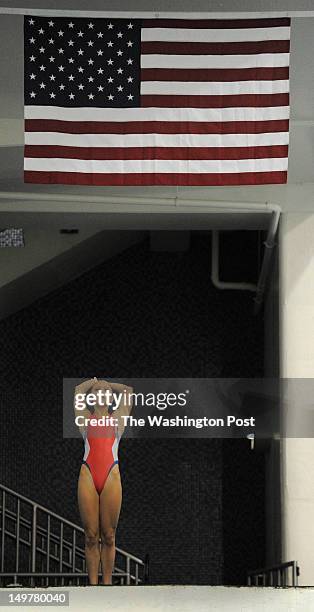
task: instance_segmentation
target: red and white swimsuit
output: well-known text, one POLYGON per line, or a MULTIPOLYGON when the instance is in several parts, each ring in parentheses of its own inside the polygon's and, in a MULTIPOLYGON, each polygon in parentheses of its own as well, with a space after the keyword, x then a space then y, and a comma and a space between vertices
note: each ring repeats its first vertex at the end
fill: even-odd
POLYGON ((83 463, 89 468, 97 492, 100 496, 109 474, 114 465, 118 464, 118 449, 120 438, 117 426, 107 425, 93 425, 89 424, 83 435, 85 446, 85 451, 83 459, 83 463))

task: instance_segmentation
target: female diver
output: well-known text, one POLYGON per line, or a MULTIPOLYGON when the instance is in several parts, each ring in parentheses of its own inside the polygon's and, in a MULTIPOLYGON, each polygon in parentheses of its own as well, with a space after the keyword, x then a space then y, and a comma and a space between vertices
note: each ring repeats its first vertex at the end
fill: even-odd
POLYGON ((103 585, 112 585, 112 573, 114 568, 115 554, 115 534, 120 512, 122 497, 122 492, 118 461, 118 445, 124 429, 122 416, 129 415, 132 407, 131 396, 133 389, 125 385, 93 379, 83 382, 75 388, 75 399, 78 394, 93 394, 95 404, 91 406, 87 405, 83 410, 78 408, 74 402, 75 416, 79 415, 85 417, 79 421, 85 423, 80 429, 85 445, 85 452, 78 480, 78 501, 80 514, 85 534, 85 553, 88 576, 90 585, 98 585, 99 565, 101 563, 103 585), (114 410, 114 400, 115 394, 120 394, 121 402, 116 404, 118 408, 114 410), (102 397, 98 392, 102 392, 102 397))

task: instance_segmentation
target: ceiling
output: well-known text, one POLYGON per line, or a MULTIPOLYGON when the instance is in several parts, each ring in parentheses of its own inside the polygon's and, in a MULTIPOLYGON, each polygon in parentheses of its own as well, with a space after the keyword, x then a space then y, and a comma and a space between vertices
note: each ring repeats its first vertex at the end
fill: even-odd
MULTIPOLYGON (((249 12, 284 12, 289 11, 296 12, 313 11, 313 0, 298 0, 297 4, 294 0, 237 0, 236 4, 233 0, 209 0, 205 2, 204 0, 198 0, 193 2, 193 12, 200 12, 222 13, 249 12)), ((69 10, 98 11, 113 11, 113 5, 111 0, 90 0, 86 8, 86 0, 63 0, 62 4, 56 0, 9 0, 0 0, 0 7, 9 7, 9 11, 15 8, 33 9, 35 8, 57 10, 61 8, 65 11, 69 10)), ((117 0, 114 5, 114 11, 148 11, 159 12, 163 11, 167 12, 172 11, 191 11, 191 3, 187 0, 155 0, 155 2, 148 2, 144 0, 117 0)))

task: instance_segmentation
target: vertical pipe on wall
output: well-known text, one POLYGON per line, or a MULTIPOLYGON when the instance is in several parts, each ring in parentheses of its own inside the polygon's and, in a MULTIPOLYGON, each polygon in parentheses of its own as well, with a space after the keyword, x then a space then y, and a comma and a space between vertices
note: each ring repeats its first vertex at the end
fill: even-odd
POLYGON ((216 231, 212 231, 212 259, 211 278, 213 285, 219 289, 236 290, 257 291, 257 286, 256 284, 241 282, 231 282, 221 281, 219 277, 219 231, 214 230, 216 231))
POLYGON ((272 212, 270 226, 268 232, 267 238, 264 244, 265 250, 260 274, 257 287, 255 301, 255 314, 259 311, 261 303, 262 303, 264 294, 269 271, 269 268, 275 244, 275 240, 279 224, 280 217, 281 211, 280 207, 275 206, 272 212))
POLYGON ((257 285, 251 283, 239 282, 229 282, 221 281, 219 277, 219 231, 212 231, 212 248, 211 277, 212 283, 219 289, 242 290, 256 292, 255 301, 254 313, 257 314, 263 301, 272 255, 275 244, 275 239, 278 229, 281 212, 280 206, 273 204, 268 204, 267 209, 271 214, 271 219, 266 240, 264 244, 265 248, 261 269, 257 285))

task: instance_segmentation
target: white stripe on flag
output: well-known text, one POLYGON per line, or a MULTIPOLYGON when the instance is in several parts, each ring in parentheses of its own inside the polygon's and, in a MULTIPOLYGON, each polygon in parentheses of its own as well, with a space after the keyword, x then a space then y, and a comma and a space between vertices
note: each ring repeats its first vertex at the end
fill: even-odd
POLYGON ((106 160, 105 164, 103 160, 88 160, 47 158, 26 158, 24 161, 24 169, 27 171, 45 171, 68 172, 95 173, 181 173, 185 174, 194 173, 218 173, 260 172, 283 171, 287 170, 288 162, 287 158, 254 159, 242 160, 106 160))
POLYGON ((283 132, 243 134, 125 134, 77 134, 50 132, 29 132, 25 134, 25 145, 32 145, 91 147, 116 147, 120 148, 127 147, 243 147, 268 146, 275 145, 287 145, 289 138, 289 132, 283 132))
POLYGON ((207 122, 238 121, 259 121, 289 119, 289 106, 267 107, 211 108, 198 109, 194 108, 126 108, 122 109, 116 108, 68 108, 48 106, 24 106, 25 119, 38 119, 72 121, 95 121, 112 122, 116 121, 120 122, 145 121, 188 121, 192 122, 197 121, 207 122))
POLYGON ((270 27, 268 28, 243 28, 209 29, 167 28, 142 28, 141 35, 142 42, 150 41, 187 42, 227 42, 281 40, 288 40, 290 37, 290 27, 270 27))
POLYGON ((276 80, 274 81, 251 81, 217 82, 195 82, 161 81, 142 81, 141 86, 141 94, 183 95, 193 93, 193 95, 228 95, 251 94, 264 94, 285 93, 289 91, 289 80, 276 80))
POLYGON ((234 68, 238 69, 249 68, 272 67, 283 67, 289 65, 289 53, 278 53, 274 54, 261 54, 239 55, 185 55, 141 54, 141 68, 192 69, 227 69, 234 68))

